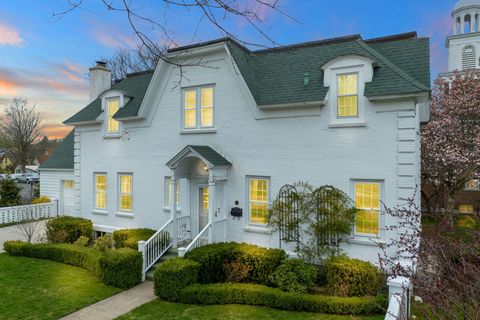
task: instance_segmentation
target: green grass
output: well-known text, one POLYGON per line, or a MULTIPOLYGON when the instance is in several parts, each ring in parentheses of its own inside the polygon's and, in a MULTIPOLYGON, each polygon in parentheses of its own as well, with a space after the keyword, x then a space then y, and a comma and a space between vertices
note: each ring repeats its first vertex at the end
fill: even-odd
POLYGON ((293 312, 277 310, 265 307, 260 307, 241 305, 213 305, 205 306, 171 303, 159 300, 156 300, 149 303, 145 304, 122 316, 116 319, 127 320, 127 319, 134 320, 203 320, 268 320, 272 319, 279 320, 289 320, 291 319, 302 320, 383 320, 385 316, 340 316, 301 312, 293 312))
POLYGON ((0 254, 0 319, 34 319, 38 320, 49 319, 56 319, 117 293, 121 290, 104 284, 86 270, 68 265, 46 260, 22 257, 14 257, 7 254, 0 254))

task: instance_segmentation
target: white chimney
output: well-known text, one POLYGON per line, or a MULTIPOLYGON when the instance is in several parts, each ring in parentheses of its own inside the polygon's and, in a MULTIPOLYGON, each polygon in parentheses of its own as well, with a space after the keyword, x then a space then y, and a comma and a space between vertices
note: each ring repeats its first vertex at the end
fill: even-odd
POLYGON ((102 61, 97 61, 96 66, 89 69, 90 87, 90 102, 96 99, 102 93, 107 90, 111 87, 111 71, 106 67, 106 63, 102 61))

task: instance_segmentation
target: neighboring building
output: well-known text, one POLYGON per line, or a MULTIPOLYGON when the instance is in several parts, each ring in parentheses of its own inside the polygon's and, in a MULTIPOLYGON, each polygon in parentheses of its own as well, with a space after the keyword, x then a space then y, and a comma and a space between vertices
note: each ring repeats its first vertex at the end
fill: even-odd
POLYGON ((13 171, 15 166, 14 161, 10 154, 9 154, 8 150, 4 149, 0 149, 0 173, 10 173, 13 171))
POLYGON ((376 238, 389 239, 398 235, 381 229, 397 221, 382 211, 382 203, 390 207, 404 204, 406 199, 412 197, 420 180, 419 125, 427 112, 430 86, 429 39, 417 37, 416 32, 364 41, 359 35, 256 51, 250 51, 229 38, 169 50, 166 58, 180 64, 198 62, 200 66, 183 66, 181 72, 176 65, 161 60, 155 71, 132 74, 110 88, 110 73, 102 62, 90 70, 91 103, 64 123, 76 127, 66 140, 71 142, 68 165, 48 165, 64 155, 56 152, 41 168, 42 195, 58 195, 61 180, 74 179, 75 215, 91 219, 96 231, 111 232, 119 228, 148 227, 158 229, 173 217, 183 217, 178 226, 188 229, 190 240, 207 228, 214 234, 217 222, 226 219, 226 240, 278 247, 278 234, 266 226, 268 206, 283 185, 305 180, 314 185, 332 185, 348 193, 360 209, 349 241, 341 247, 350 256, 375 262, 380 248, 374 244, 376 238), (237 200, 244 215, 238 220, 229 214, 237 200), (69 177, 59 177, 64 168, 69 177))
MULTIPOLYGON (((446 46, 448 50, 448 72, 438 75, 441 77, 448 77, 456 70, 462 71, 473 69, 480 69, 480 0, 461 0, 456 3, 451 15, 452 16, 453 34, 447 38, 446 46)), ((457 194, 454 200, 454 208, 460 213, 480 213, 480 194, 479 179, 474 179, 466 183, 464 189, 457 194)), ((441 197, 435 206, 438 208, 446 208, 446 197, 441 197)))
POLYGON ((74 166, 73 162, 74 156, 73 150, 74 142, 74 133, 73 129, 56 149, 55 149, 50 157, 40 165, 39 169, 40 175, 40 194, 51 198, 52 199, 58 200, 59 208, 59 213, 74 215, 75 211, 74 182, 74 178, 73 174, 74 166))

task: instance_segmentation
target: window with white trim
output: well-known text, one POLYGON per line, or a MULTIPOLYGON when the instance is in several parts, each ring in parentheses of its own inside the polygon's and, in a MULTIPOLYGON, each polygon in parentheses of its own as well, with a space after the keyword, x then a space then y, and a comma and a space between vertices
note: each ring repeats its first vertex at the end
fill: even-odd
POLYGON ((94 175, 95 185, 94 183, 95 197, 95 208, 98 209, 102 210, 106 210, 107 206, 107 199, 106 195, 107 187, 107 175, 103 173, 97 173, 94 175))
POLYGON ((183 128, 186 129, 213 128, 214 124, 214 90, 213 86, 203 86, 201 87, 183 89, 183 128))
POLYGON ((119 175, 118 181, 119 185, 118 210, 121 212, 132 212, 133 204, 133 174, 130 173, 126 174, 123 173, 119 175))
POLYGON ((354 197, 357 210, 355 217, 355 221, 354 230, 355 234, 364 235, 372 235, 376 236, 379 234, 380 226, 381 198, 382 186, 381 182, 358 181, 354 181, 354 197))
POLYGON ((354 73, 348 74, 341 74, 337 75, 337 117, 358 117, 358 74, 354 73))
POLYGON ((479 179, 474 179, 467 181, 465 184, 465 190, 480 190, 479 179))
POLYGON ((259 224, 263 225, 267 224, 268 209, 269 195, 269 184, 270 180, 269 178, 255 177, 249 177, 247 180, 247 184, 249 216, 249 224, 259 224))
MULTIPOLYGON (((165 203, 167 208, 171 208, 172 206, 173 193, 172 192, 172 181, 171 177, 165 177, 165 203)), ((177 210, 179 209, 180 205, 180 180, 177 180, 176 189, 176 202, 177 210)))
POLYGON ((119 110, 120 104, 120 98, 118 97, 114 97, 110 98, 106 98, 105 101, 106 105, 107 123, 107 134, 118 134, 120 130, 119 122, 112 117, 116 114, 115 113, 119 110))
POLYGON ((474 209, 473 205, 469 204, 460 204, 459 207, 459 213, 468 214, 472 214, 474 211, 474 209))

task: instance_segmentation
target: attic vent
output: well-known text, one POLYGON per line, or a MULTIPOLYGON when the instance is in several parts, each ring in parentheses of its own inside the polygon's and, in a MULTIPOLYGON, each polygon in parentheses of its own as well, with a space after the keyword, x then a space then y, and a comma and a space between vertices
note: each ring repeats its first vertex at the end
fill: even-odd
POLYGON ((462 58, 462 68, 463 70, 470 69, 474 69, 476 66, 476 55, 475 48, 472 46, 468 46, 463 49, 462 58))

